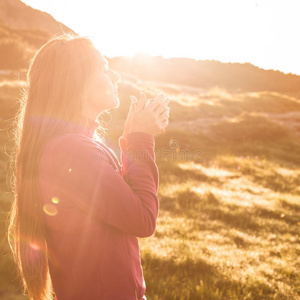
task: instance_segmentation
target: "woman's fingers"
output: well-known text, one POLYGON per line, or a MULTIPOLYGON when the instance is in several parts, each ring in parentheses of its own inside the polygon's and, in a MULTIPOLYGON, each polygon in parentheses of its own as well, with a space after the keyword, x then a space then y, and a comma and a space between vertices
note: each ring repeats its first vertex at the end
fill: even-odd
POLYGON ((155 113, 157 113, 159 115, 165 111, 166 110, 170 111, 170 107, 166 105, 170 102, 168 101, 169 102, 164 102, 156 108, 155 113))
POLYGON ((130 96, 131 102, 130 110, 132 110, 133 109, 134 111, 136 107, 138 102, 137 98, 134 96, 130 96))
POLYGON ((152 101, 148 106, 148 109, 150 109, 154 111, 163 101, 165 97, 165 95, 166 94, 162 93, 160 94, 153 100, 152 101))
POLYGON ((135 109, 135 105, 136 105, 138 101, 136 97, 132 96, 130 96, 131 102, 130 108, 125 121, 123 132, 122 136, 126 137, 128 133, 129 131, 130 133, 130 129, 132 121, 132 117, 135 109))
POLYGON ((170 109, 168 106, 162 113, 160 113, 159 117, 162 121, 163 120, 167 118, 169 118, 169 116, 170 109))
POLYGON ((134 96, 130 96, 131 101, 131 105, 132 104, 138 103, 138 99, 134 96))
POLYGON ((163 104, 167 106, 169 103, 171 99, 170 98, 166 98, 163 102, 163 104))
POLYGON ((140 98, 138 102, 135 107, 136 110, 139 111, 145 108, 146 103, 147 101, 146 94, 142 92, 140 92, 140 98))
POLYGON ((153 99, 147 99, 146 95, 144 92, 140 92, 140 97, 139 102, 135 96, 130 96, 131 99, 134 104, 134 106, 135 110, 139 111, 145 108, 154 111, 159 114, 164 110, 170 101, 170 99, 168 98, 164 99, 166 94, 162 93, 161 93, 152 100, 153 99))
POLYGON ((170 107, 168 107, 170 100, 169 98, 165 98, 165 94, 161 93, 152 100, 150 99, 147 100, 146 94, 140 91, 140 98, 138 101, 136 97, 131 96, 132 105, 136 105, 132 112, 132 118, 131 127, 129 132, 139 131, 149 133, 153 135, 164 132, 169 122, 169 117, 170 107))
MULTIPOLYGON (((153 101, 156 100, 156 109, 153 111, 152 111, 156 116, 156 122, 158 130, 158 133, 164 133, 169 123, 169 117, 170 107, 166 105, 168 105, 170 101, 169 97, 163 100, 164 96, 164 94, 160 94, 160 95, 156 97, 153 101)), ((153 108, 155 106, 152 106, 152 110, 153 108)), ((149 106, 152 105, 151 103, 149 106)))
POLYGON ((160 132, 163 130, 165 130, 169 123, 169 121, 170 120, 166 119, 162 121, 161 121, 159 125, 160 132))
POLYGON ((138 101, 136 97, 134 96, 130 96, 131 102, 133 103, 137 103, 138 101))
POLYGON ((140 101, 144 101, 144 103, 147 99, 146 98, 146 94, 144 92, 140 92, 140 101))

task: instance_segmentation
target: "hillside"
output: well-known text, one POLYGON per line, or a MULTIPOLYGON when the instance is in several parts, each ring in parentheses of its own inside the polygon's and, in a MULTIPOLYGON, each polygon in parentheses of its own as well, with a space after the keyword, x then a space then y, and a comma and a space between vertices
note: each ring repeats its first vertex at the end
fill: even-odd
POLYGON ((22 2, 18 0, 0 0, 0 70, 19 70, 28 67, 30 60, 38 49, 52 37, 67 32, 73 32, 72 30, 63 24, 56 21, 51 15, 32 8, 26 5, 22 2))
MULTIPOLYGON (((156 159, 160 174, 159 187, 160 211, 155 234, 151 238, 140 239, 142 263, 147 287, 147 298, 155 300, 259 299, 300 299, 299 289, 300 283, 300 244, 299 236, 300 214, 299 198, 300 194, 300 99, 273 92, 231 93, 218 89, 195 89, 159 82, 122 80, 119 85, 120 107, 101 117, 107 122, 108 134, 104 139, 119 155, 118 142, 129 106, 129 95, 133 94, 137 96, 140 90, 144 90, 149 98, 162 91, 172 98, 170 123, 165 133, 156 137, 156 159)), ((0 220, 0 254, 3 258, 0 267, 0 296, 4 299, 19 300, 28 298, 20 294, 19 284, 15 277, 12 259, 5 237, 4 224, 11 201, 11 195, 6 184, 7 159, 12 146, 10 121, 18 107, 16 100, 24 83, 7 79, 0 83, 1 112, 0 117, 0 208, 2 212, 0 220)))
POLYGON ((47 31, 39 29, 15 29, 10 27, 6 25, 0 24, 0 70, 14 70, 27 69, 29 64, 30 59, 33 57, 38 48, 46 42, 47 42, 50 37, 49 33, 47 31))
POLYGON ((145 55, 137 55, 133 57, 115 57, 110 60, 111 66, 122 73, 133 75, 137 78, 145 80, 179 84, 206 89, 217 86, 218 87, 233 92, 238 92, 242 91, 246 92, 265 91, 274 91, 282 93, 300 93, 300 76, 293 75, 271 70, 264 70, 248 63, 243 64, 237 63, 223 63, 216 61, 204 61, 187 58, 171 58, 165 59, 161 57, 152 57, 145 55))
MULTIPOLYGON (((155 137, 155 154, 159 172, 159 191, 160 210, 155 233, 151 238, 139 239, 143 271, 147 287, 146 296, 152 300, 164 300, 287 299, 300 300, 300 201, 300 77, 271 70, 266 71, 249 64, 226 64, 215 61, 197 61, 186 58, 167 59, 137 55, 133 57, 122 57, 108 58, 110 67, 122 74, 119 84, 120 107, 103 114, 98 118, 108 130, 104 141, 121 157, 118 143, 130 105, 130 95, 138 96, 143 90, 150 99, 162 91, 171 98, 170 122, 166 132, 155 137)), ((25 84, 24 72, 36 50, 53 35, 60 25, 49 15, 32 9, 17 0, 0 0, 0 119, 0 299, 11 300, 28 300, 27 296, 22 295, 12 256, 7 242, 5 224, 12 199, 12 195, 7 184, 8 161, 13 145, 13 133, 12 120, 19 107, 18 99, 25 84)))
MULTIPOLYGON (((205 89, 216 87, 232 92, 248 92, 271 91, 299 95, 300 93, 300 76, 293 75, 271 70, 264 70, 250 64, 230 63, 223 63, 216 61, 204 61, 185 58, 173 58, 165 59, 161 57, 151 57, 144 55, 136 55, 132 57, 120 57, 108 58, 112 68, 118 71, 126 78, 133 80, 142 79, 148 81, 171 83, 205 89)), ((1 0, 0 5, 0 70, 19 69, 26 68, 37 49, 54 35, 62 34, 64 32, 73 32, 72 29, 57 21, 50 15, 44 12, 31 8, 19 0, 1 0)))
POLYGON ((1 23, 12 28, 20 30, 21 29, 34 30, 40 28, 45 31, 46 31, 52 36, 59 33, 67 32, 71 32, 72 30, 63 24, 55 20, 50 14, 40 11, 29 6, 19 0, 0 0, 0 23, 1 23))

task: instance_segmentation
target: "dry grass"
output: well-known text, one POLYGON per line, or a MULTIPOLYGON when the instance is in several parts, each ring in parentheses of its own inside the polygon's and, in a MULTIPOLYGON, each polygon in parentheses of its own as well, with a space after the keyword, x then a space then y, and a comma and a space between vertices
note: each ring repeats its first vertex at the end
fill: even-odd
MULTIPOLYGON (((150 238, 140 240, 142 261, 147 288, 147 296, 149 300, 222 299, 300 299, 300 245, 299 241, 300 225, 300 166, 298 129, 287 125, 291 118, 282 118, 283 114, 292 114, 292 119, 298 124, 296 112, 300 111, 298 98, 269 92, 232 94, 220 89, 203 90, 182 86, 148 83, 128 78, 120 84, 121 104, 119 110, 112 111, 112 121, 108 122, 110 141, 116 145, 129 105, 129 94, 137 95, 140 89, 145 90, 150 98, 162 90, 171 94, 171 121, 166 133, 156 138, 157 161, 160 172, 160 185, 159 189, 160 211, 155 234, 150 238), (162 148, 168 153, 170 157, 162 157, 162 148)), ((28 299, 20 294, 19 285, 14 273, 12 260, 5 237, 4 224, 12 197, 6 193, 5 176, 6 156, 2 153, 0 157, 1 179, 1 190, 0 207, 1 211, 0 244, 0 299, 28 299)), ((0 82, 1 130, 8 124, 3 121, 12 117, 17 107, 15 101, 22 83, 0 82)), ((6 131, 0 130, 1 151, 8 138, 6 131)))
MULTIPOLYGON (((298 268, 300 264, 299 228, 300 220, 299 191, 292 189, 286 192, 278 192, 276 183, 267 187, 263 183, 255 181, 254 170, 251 177, 239 169, 226 167, 231 159, 233 167, 239 161, 241 166, 240 158, 218 156, 209 167, 191 162, 171 163, 177 165, 171 167, 172 176, 162 176, 160 191, 161 210, 155 235, 149 239, 144 239, 140 241, 149 298, 154 299, 299 299, 300 278, 298 268), (189 172, 194 172, 195 176, 190 176, 189 172)), ((278 170, 277 164, 265 161, 259 172, 266 171, 266 178, 269 171, 278 170)), ((300 180, 300 172, 285 168, 287 180, 300 180)), ((168 173, 170 169, 165 162, 160 166, 161 173, 168 173)))

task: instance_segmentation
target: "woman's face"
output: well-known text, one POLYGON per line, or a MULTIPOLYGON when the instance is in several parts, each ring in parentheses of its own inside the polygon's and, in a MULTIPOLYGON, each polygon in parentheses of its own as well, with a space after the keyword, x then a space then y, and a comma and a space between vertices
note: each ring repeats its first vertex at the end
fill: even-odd
POLYGON ((99 114, 105 110, 116 108, 119 106, 119 101, 116 82, 120 79, 120 75, 112 71, 105 60, 105 64, 100 70, 96 72, 92 78, 89 83, 89 88, 87 92, 87 113, 90 118, 96 119, 99 114))

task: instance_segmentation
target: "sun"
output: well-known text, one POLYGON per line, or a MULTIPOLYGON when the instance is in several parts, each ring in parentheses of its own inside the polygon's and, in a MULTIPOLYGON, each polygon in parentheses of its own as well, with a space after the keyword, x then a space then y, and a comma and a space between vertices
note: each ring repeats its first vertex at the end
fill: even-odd
POLYGON ((184 1, 174 0, 153 0, 149 1, 131 0, 126 1, 118 0, 105 1, 79 0, 70 1, 50 0, 46 1, 34 0, 23 0, 26 4, 47 12, 80 34, 91 37, 101 52, 109 57, 120 56, 131 56, 137 53, 146 53, 152 56, 175 57, 187 57, 199 60, 218 60, 222 62, 249 62, 262 68, 278 70, 300 74, 300 63, 298 56, 300 45, 295 37, 297 35, 296 28, 300 28, 300 19, 297 13, 300 9, 300 1, 289 0, 283 5, 281 0, 265 1, 241 0, 213 0, 209 1, 199 0, 188 0, 184 1))

